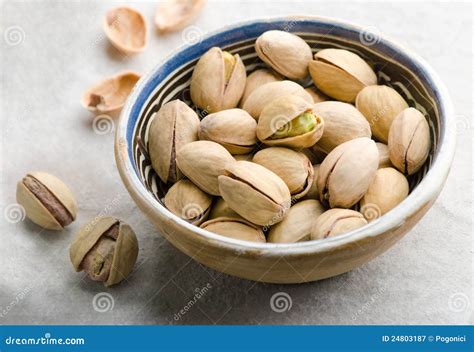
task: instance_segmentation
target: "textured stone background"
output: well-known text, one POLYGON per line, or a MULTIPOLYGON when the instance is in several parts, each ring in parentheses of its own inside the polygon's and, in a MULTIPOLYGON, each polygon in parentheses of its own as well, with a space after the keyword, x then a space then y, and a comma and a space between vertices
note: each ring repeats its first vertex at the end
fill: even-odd
POLYGON ((152 22, 156 4, 151 2, 128 3, 146 14, 150 27, 149 48, 141 55, 125 58, 110 46, 102 34, 101 23, 104 12, 115 4, 99 0, 90 2, 44 1, 1 1, 1 140, 0 269, 0 322, 5 324, 38 323, 61 324, 265 324, 474 324, 472 310, 472 99, 472 6, 466 3, 361 3, 301 1, 209 1, 195 25, 203 33, 237 21, 269 15, 310 14, 337 17, 371 27, 414 49, 430 63, 443 79, 451 92, 458 115, 458 150, 448 182, 435 205, 413 231, 386 253, 361 268, 335 278, 303 285, 275 285, 255 283, 218 273, 202 266, 179 252, 162 238, 136 207, 120 181, 113 157, 113 133, 100 134, 92 126, 92 116, 80 106, 79 99, 82 91, 94 81, 123 69, 135 69, 144 73, 184 41, 181 32, 160 37, 155 33, 152 22), (68 258, 68 247, 73 235, 83 223, 103 211, 108 211, 130 222, 138 235, 141 249, 135 271, 124 284, 108 289, 87 280, 83 274, 74 272, 68 258), (70 186, 77 197, 79 211, 78 220, 63 233, 44 232, 29 221, 17 221, 14 216, 15 184, 27 171, 37 169, 48 171, 60 177, 70 186), (289 294, 292 302, 291 309, 282 313, 274 312, 270 306, 271 297, 280 291, 289 294), (211 287, 184 316, 175 320, 175 316, 204 286, 211 287), (114 305, 94 305, 94 297, 104 304, 107 299, 114 305), (95 296, 104 291, 111 296, 95 296))

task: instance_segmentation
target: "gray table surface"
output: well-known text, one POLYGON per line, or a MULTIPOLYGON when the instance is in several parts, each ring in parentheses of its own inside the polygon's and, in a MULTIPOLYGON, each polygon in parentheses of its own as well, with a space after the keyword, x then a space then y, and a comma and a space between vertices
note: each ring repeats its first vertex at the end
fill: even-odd
POLYGON ((123 57, 105 40, 101 27, 102 15, 115 3, 97 0, 76 2, 62 1, 1 1, 1 158, 0 275, 0 323, 5 324, 373 324, 473 324, 472 271, 472 5, 465 3, 364 3, 297 1, 209 1, 194 26, 203 33, 237 21, 270 15, 311 14, 336 17, 362 24, 386 34, 413 49, 426 59, 442 77, 450 91, 457 111, 458 149, 447 184, 434 206, 409 234, 386 253, 358 269, 337 277, 303 285, 276 285, 251 282, 216 272, 193 261, 165 241, 133 203, 120 180, 113 157, 113 133, 97 133, 92 127, 93 116, 81 107, 79 101, 82 91, 94 81, 123 69, 148 70, 184 41, 180 32, 159 37, 152 26, 156 2, 127 3, 142 11, 149 23, 149 44, 146 52, 132 57, 123 57), (133 275, 123 284, 108 289, 87 279, 83 273, 75 273, 69 261, 68 248, 74 233, 89 219, 104 211, 125 219, 136 231, 140 244, 140 253, 133 275), (15 184, 29 170, 45 170, 58 176, 70 186, 78 200, 78 219, 61 233, 42 231, 30 221, 15 217, 15 184), (272 296, 283 292, 291 298, 291 307, 283 312, 274 311, 270 304, 272 296), (202 293, 195 304, 189 304, 198 291, 202 293), (187 306, 185 314, 176 315, 187 306))

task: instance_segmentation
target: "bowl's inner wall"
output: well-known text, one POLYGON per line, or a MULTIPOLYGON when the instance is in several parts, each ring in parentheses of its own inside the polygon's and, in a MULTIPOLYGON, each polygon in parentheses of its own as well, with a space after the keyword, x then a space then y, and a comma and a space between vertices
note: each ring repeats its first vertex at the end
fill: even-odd
MULTIPOLYGON (((156 70, 140 92, 132 108, 127 130, 127 139, 130 156, 139 178, 160 203, 169 185, 163 184, 152 168, 148 152, 148 130, 153 117, 163 104, 175 99, 180 99, 196 110, 201 119, 206 115, 193 105, 190 98, 189 88, 192 71, 199 57, 211 47, 217 46, 234 54, 239 53, 246 67, 248 74, 259 68, 267 66, 258 58, 254 49, 254 42, 259 35, 267 30, 276 29, 290 31, 302 37, 310 46, 314 53, 328 47, 346 49, 356 53, 369 62, 377 74, 380 84, 385 84, 394 88, 405 98, 409 105, 418 109, 428 118, 432 143, 430 155, 423 168, 416 174, 409 178, 410 190, 417 186, 428 170, 433 160, 439 142, 440 120, 437 105, 437 95, 432 89, 426 73, 412 62, 405 54, 394 49, 390 44, 370 33, 359 32, 340 24, 336 25, 316 20, 297 20, 285 21, 258 22, 222 32, 186 49, 175 55, 156 70)), ((313 83, 309 80, 301 84, 308 86, 313 83)))

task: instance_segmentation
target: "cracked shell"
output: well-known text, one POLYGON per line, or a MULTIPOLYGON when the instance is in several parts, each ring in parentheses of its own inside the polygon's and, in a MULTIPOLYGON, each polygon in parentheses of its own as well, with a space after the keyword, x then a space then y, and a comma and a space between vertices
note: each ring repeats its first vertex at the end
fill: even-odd
POLYGON ((266 239, 263 232, 261 228, 251 223, 240 217, 220 217, 207 221, 201 225, 201 228, 215 233, 224 236, 240 240, 263 243, 266 242, 266 239))
POLYGON ((314 225, 311 232, 311 240, 317 240, 327 238, 346 233, 366 225, 367 222, 362 214, 354 210, 333 208, 333 209, 328 210, 319 216, 314 225))

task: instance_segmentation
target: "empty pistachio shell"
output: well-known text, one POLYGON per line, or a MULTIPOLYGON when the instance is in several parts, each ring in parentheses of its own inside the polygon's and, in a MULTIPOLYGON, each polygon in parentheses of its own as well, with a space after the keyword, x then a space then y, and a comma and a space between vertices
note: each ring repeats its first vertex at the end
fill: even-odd
POLYGON ((253 91, 264 84, 283 80, 283 77, 279 74, 272 70, 266 69, 260 69, 253 72, 247 77, 245 89, 242 98, 240 102, 240 106, 242 107, 247 99, 253 91))
POLYGON ((362 137, 345 142, 334 149, 330 152, 321 164, 319 171, 317 185, 319 192, 321 201, 331 207, 350 208, 360 200, 366 192, 375 175, 378 165, 378 151, 374 141, 366 137, 362 137))
POLYGON ((144 17, 137 11, 129 7, 122 6, 114 8, 108 11, 104 19, 103 28, 112 45, 119 50, 126 54, 138 53, 145 49, 147 40, 147 26, 144 17))
POLYGON ((394 168, 389 167, 378 169, 374 179, 370 185, 366 193, 360 202, 360 211, 368 221, 374 220, 386 213, 400 203, 407 197, 409 190, 408 182, 405 176, 394 168))
POLYGON ((311 232, 311 239, 314 240, 322 239, 346 233, 361 227, 367 224, 367 222, 362 214, 354 210, 333 208, 320 215, 316 221, 311 232))
POLYGON ((318 218, 325 210, 318 200, 304 200, 292 206, 283 220, 279 223, 271 227, 269 232, 267 241, 275 243, 292 243, 310 240, 311 232, 315 222, 318 218))
POLYGON ((218 176, 224 174, 224 170, 227 165, 236 162, 232 156, 224 147, 217 143, 209 141, 196 141, 187 144, 178 150, 176 158, 177 165, 184 175, 188 178, 203 191, 212 195, 220 195, 218 183, 218 176))
POLYGON ((431 144, 429 126, 427 121, 421 112, 413 108, 409 108, 402 111, 394 120, 390 129, 388 140, 388 144, 390 159, 393 164, 399 170, 405 174, 411 175, 417 172, 423 165, 428 157, 431 144))
POLYGON ((268 145, 275 146, 284 146, 298 148, 306 148, 315 144, 321 137, 323 133, 324 123, 323 119, 315 113, 313 104, 297 96, 290 95, 276 99, 265 106, 261 113, 257 127, 257 136, 259 140, 268 145))
POLYGON ((165 195, 164 202, 165 205, 171 212, 185 220, 190 222, 193 224, 198 225, 206 219, 211 209, 212 197, 200 189, 189 180, 185 179, 179 181, 172 186, 165 195))
POLYGON ((247 220, 257 225, 268 226, 281 221, 284 216, 290 207, 291 197, 290 192, 283 180, 271 171, 260 165, 252 162, 244 161, 238 161, 228 164, 225 168, 225 173, 218 178, 220 192, 223 198, 234 211, 247 220))
POLYGON ((347 103, 332 101, 328 101, 315 104, 314 109, 317 115, 321 117, 324 121, 324 130, 322 135, 317 143, 318 147, 325 152, 328 153, 339 145, 349 140, 361 137, 371 137, 370 125, 361 113, 352 105, 347 103))
POLYGON ((221 217, 207 221, 201 225, 201 228, 205 229, 212 232, 228 237, 240 240, 255 242, 266 242, 265 237, 261 228, 251 223, 240 217, 236 218, 237 217, 226 218, 228 217, 221 217))
POLYGON ((392 167, 393 165, 390 160, 389 154, 389 150, 387 145, 383 143, 377 142, 376 141, 376 145, 379 153, 379 169, 381 168, 388 167, 392 167))
POLYGON ((42 172, 29 172, 17 185, 16 198, 18 203, 24 208, 27 217, 36 224, 44 228, 52 230, 61 230, 75 220, 76 216, 76 203, 73 195, 67 186, 60 180, 56 177, 50 174, 42 172))
POLYGON ((286 31, 272 30, 264 33, 256 39, 255 49, 259 58, 270 66, 276 71, 286 77, 293 79, 302 79, 308 76, 308 64, 312 57, 312 51, 308 44, 301 38, 286 31))
POLYGON ((364 87, 377 84, 377 78, 374 72, 368 64, 361 58, 357 55, 349 51, 341 49, 323 49, 314 55, 314 60, 309 62, 309 71, 316 86, 325 94, 340 101, 349 102, 354 102, 357 95, 364 87))
POLYGON ((246 70, 239 55, 232 55, 214 46, 200 58, 194 69, 191 80, 190 91, 192 101, 198 107, 209 112, 215 112, 236 107, 244 92, 246 81, 246 70))
POLYGON ((362 113, 370 124, 373 136, 383 143, 387 143, 389 130, 392 123, 396 116, 402 111, 408 107, 407 103, 399 93, 390 87, 381 85, 377 86, 373 85, 365 88, 357 95, 356 104, 357 109, 362 113))
POLYGON ((76 271, 85 271, 91 280, 104 282, 105 286, 110 286, 119 283, 129 275, 132 270, 138 255, 138 242, 136 236, 131 227, 118 219, 111 217, 103 217, 99 218, 95 218, 90 222, 82 227, 72 242, 70 249, 70 259, 76 271))
POLYGON ((256 134, 257 123, 245 110, 234 108, 207 115, 201 122, 199 133, 200 140, 210 140, 218 143, 225 147, 231 154, 244 154, 248 153, 254 148, 257 141, 256 134))
POLYGON ((174 183, 183 176, 176 165, 176 152, 188 143, 198 140, 198 133, 200 121, 195 111, 179 100, 174 100, 163 105, 154 118, 151 124, 149 132, 149 152, 152 165, 155 170, 162 181, 166 183, 174 183))
POLYGON ((320 91, 314 86, 309 87, 305 88, 305 91, 309 93, 313 99, 314 103, 318 103, 330 100, 330 98, 328 97, 320 91))
POLYGON ((255 155, 252 161, 263 166, 278 175, 287 185, 293 198, 298 199, 304 196, 309 190, 313 181, 313 168, 310 161, 303 153, 292 150, 292 149, 276 147, 271 147, 259 151, 255 155))
POLYGON ((230 208, 228 204, 223 198, 219 197, 213 202, 212 208, 209 215, 209 219, 213 219, 221 217, 231 218, 234 217, 241 218, 234 210, 230 208))
POLYGON ((317 181, 319 172, 320 164, 316 164, 318 165, 313 165, 313 180, 312 185, 311 183, 308 193, 302 198, 305 199, 312 199, 319 200, 319 192, 317 186, 317 181))
POLYGON ((81 102, 84 107, 91 111, 99 113, 109 113, 116 112, 122 108, 128 96, 140 78, 140 74, 130 71, 125 71, 100 81, 88 88, 82 95, 81 102))
POLYGON ((295 95, 302 98, 309 103, 313 103, 313 100, 310 94, 306 92, 302 86, 292 81, 284 80, 285 81, 271 82, 263 85, 254 90, 249 96, 243 105, 243 109, 247 111, 253 117, 258 120, 263 109, 267 104, 278 98, 289 95, 295 95))
POLYGON ((155 24, 159 32, 162 33, 176 31, 183 28, 194 20, 200 12, 206 0, 169 0, 160 2, 160 3, 155 16, 155 24))

